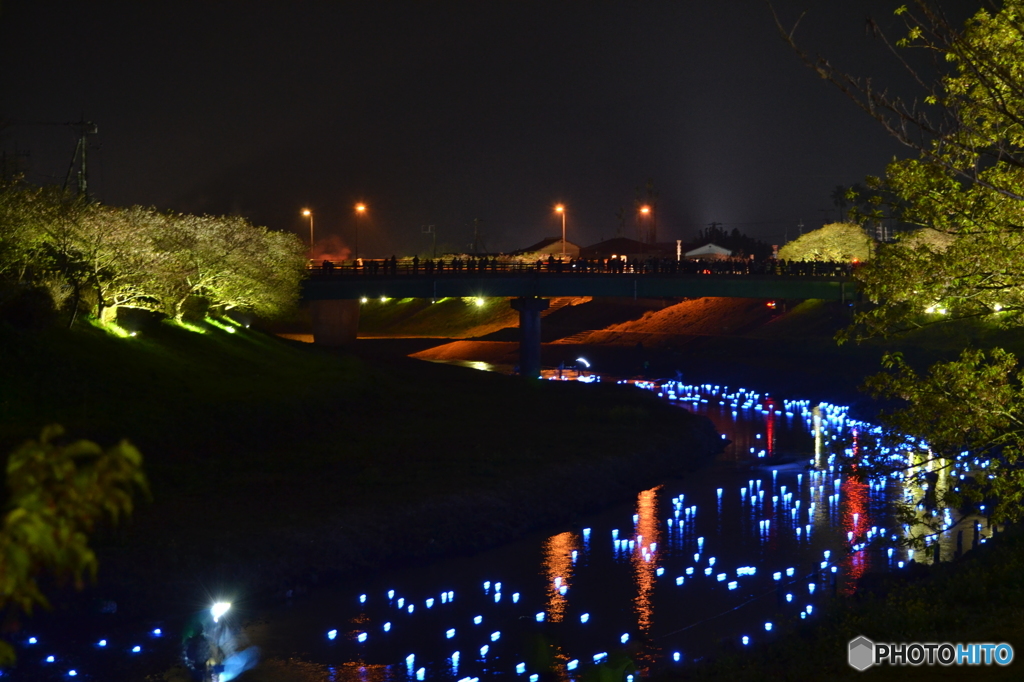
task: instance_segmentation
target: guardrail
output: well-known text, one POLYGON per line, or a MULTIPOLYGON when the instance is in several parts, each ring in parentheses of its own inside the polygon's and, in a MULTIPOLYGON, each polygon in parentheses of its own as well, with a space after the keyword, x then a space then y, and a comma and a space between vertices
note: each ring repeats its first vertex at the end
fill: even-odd
POLYGON ((668 275, 715 275, 767 277, 851 278, 855 267, 851 263, 818 261, 684 260, 680 261, 655 259, 627 261, 619 259, 599 260, 580 259, 571 261, 543 260, 535 262, 503 261, 496 259, 454 258, 450 260, 443 259, 418 261, 410 259, 363 259, 353 262, 336 263, 325 261, 310 265, 308 269, 311 277, 393 277, 397 276, 426 277, 537 275, 655 275, 661 277, 668 275))

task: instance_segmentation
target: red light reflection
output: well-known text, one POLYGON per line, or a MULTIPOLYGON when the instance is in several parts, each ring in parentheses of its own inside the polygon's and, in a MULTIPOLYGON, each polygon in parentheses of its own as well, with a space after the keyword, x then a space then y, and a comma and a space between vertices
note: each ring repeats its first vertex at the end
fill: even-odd
MULTIPOLYGON (((843 532, 852 533, 852 544, 862 541, 867 529, 872 526, 868 511, 869 488, 867 484, 846 476, 841 484, 842 504, 840 513, 843 532)), ((867 569, 865 551, 862 550, 848 555, 843 560, 843 570, 844 580, 840 590, 845 597, 854 593, 858 582, 867 569)), ((854 450, 856 454, 856 441, 854 450)))

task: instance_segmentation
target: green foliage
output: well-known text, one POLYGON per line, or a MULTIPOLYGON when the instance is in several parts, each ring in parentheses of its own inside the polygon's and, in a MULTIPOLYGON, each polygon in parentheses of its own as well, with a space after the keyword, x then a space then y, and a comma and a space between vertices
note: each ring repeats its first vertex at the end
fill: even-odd
MULTIPOLYGON (((934 364, 923 376, 914 371, 898 353, 886 354, 883 364, 893 372, 871 377, 866 384, 874 396, 901 400, 904 406, 882 416, 889 429, 888 444, 909 455, 893 459, 876 458, 870 471, 860 471, 862 475, 890 474, 894 471, 904 472, 907 483, 935 492, 934 506, 971 507, 987 502, 989 515, 998 522, 1018 520, 1024 516, 1024 463, 1021 456, 1024 446, 1024 386, 1024 377, 1013 354, 997 348, 989 352, 965 349, 957 360, 934 364), (938 478, 954 473, 949 485, 935 485, 938 478), (924 442, 911 442, 901 435, 910 433, 924 442)), ((934 532, 941 528, 941 518, 919 518, 908 506, 918 501, 913 498, 903 508, 904 521, 922 522, 934 532)))
POLYGON ((921 231, 880 248, 873 263, 859 273, 865 293, 877 306, 856 316, 866 335, 903 330, 942 320, 992 316, 1002 325, 1020 326, 1024 303, 1024 125, 1018 113, 1024 104, 1024 1, 1008 0, 995 14, 983 9, 970 19, 962 31, 952 31, 922 2, 918 17, 903 7, 902 13, 908 23, 908 36, 899 45, 944 55, 953 70, 930 89, 927 99, 933 103, 932 112, 912 112, 914 125, 926 126, 931 142, 920 144, 920 158, 893 161, 876 187, 892 195, 891 206, 899 220, 928 230, 932 238, 923 240, 921 231), (941 318, 921 316, 939 310, 945 311, 941 318))
POLYGON ((16 184, 0 187, 0 282, 13 286, 36 286, 49 292, 58 309, 69 303, 73 313, 88 298, 93 315, 110 322, 120 307, 142 308, 182 319, 190 300, 200 299, 219 312, 237 309, 272 317, 285 313, 296 303, 305 265, 304 247, 294 235, 271 231, 237 217, 169 214, 142 207, 114 208, 53 191, 16 184))
MULTIPOLYGON (((9 456, 6 470, 8 503, 0 534, 0 606, 11 619, 19 613, 31 614, 35 606, 50 606, 37 581, 44 572, 60 581, 70 580, 80 589, 87 578, 94 580, 97 568, 96 556, 89 546, 87 536, 101 519, 116 522, 133 511, 133 492, 148 490, 140 453, 126 440, 105 450, 94 443, 82 440, 66 445, 55 443, 64 433, 60 426, 52 425, 44 428, 39 440, 26 442, 9 456)), ((14 651, 6 642, 0 642, 0 667, 13 662, 14 651)))
MULTIPOLYGON (((1019 114, 1024 105, 1024 0, 1006 0, 997 11, 978 11, 960 31, 948 23, 929 1, 921 0, 896 12, 906 23, 906 37, 894 44, 894 50, 917 50, 944 60, 949 70, 926 89, 922 105, 904 103, 819 61, 817 70, 855 99, 896 137, 919 152, 918 157, 890 162, 883 178, 868 178, 868 183, 897 219, 918 229, 878 248, 872 260, 855 273, 870 304, 857 311, 853 324, 839 339, 885 336, 952 320, 985 319, 1007 328, 1024 325, 1024 121, 1019 114)), ((968 349, 956 360, 937 364, 920 375, 895 354, 886 358, 889 373, 871 378, 867 385, 876 395, 905 401, 904 407, 884 416, 888 442, 909 454, 900 461, 874 457, 873 469, 906 469, 909 486, 921 494, 904 507, 904 519, 938 531, 943 522, 928 511, 940 505, 986 504, 995 520, 1020 519, 1024 490, 1021 450, 1024 445, 1024 394, 1015 356, 1000 349, 985 352, 968 349), (923 502, 924 514, 914 512, 917 502, 923 502), (906 433, 920 440, 901 442, 906 433), (950 473, 949 485, 939 485, 950 473)), ((905 52, 899 59, 909 68, 911 61, 905 52)))
POLYGON ((865 262, 871 258, 874 245, 873 241, 859 225, 851 223, 831 223, 801 236, 781 247, 778 254, 779 260, 799 261, 865 262))

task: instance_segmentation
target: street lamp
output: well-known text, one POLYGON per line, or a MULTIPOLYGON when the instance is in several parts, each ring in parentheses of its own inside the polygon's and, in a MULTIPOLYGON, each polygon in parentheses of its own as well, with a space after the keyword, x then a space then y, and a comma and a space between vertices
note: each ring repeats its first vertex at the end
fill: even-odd
MULTIPOLYGON (((645 229, 643 237, 640 241, 647 241, 649 238, 652 244, 654 242, 652 226, 649 220, 645 226, 645 229)), ((652 211, 651 206, 645 205, 640 207, 639 211, 643 217, 650 219, 652 211)))
POLYGON ((310 248, 312 252, 314 242, 314 231, 313 216, 312 211, 308 209, 304 209, 302 212, 302 215, 309 218, 310 228, 310 248))
POLYGON ((565 208, 561 203, 555 207, 555 211, 561 214, 562 224, 562 258, 564 261, 566 254, 566 240, 565 236, 566 232, 566 221, 565 208))
POLYGON ((354 261, 359 258, 358 240, 360 216, 364 215, 367 209, 364 203, 357 203, 355 206, 355 210, 357 214, 355 229, 354 251, 355 249, 354 261))

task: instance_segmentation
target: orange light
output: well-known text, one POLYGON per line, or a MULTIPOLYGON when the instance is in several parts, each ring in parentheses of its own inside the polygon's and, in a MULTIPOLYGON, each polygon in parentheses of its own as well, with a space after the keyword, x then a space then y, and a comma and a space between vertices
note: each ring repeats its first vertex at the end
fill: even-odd
POLYGON ((640 212, 645 215, 650 213, 651 210, 649 206, 644 206, 640 208, 640 212))
POLYGON ((355 209, 358 212, 362 213, 366 211, 366 206, 362 203, 358 203, 360 204, 356 204, 355 209))
POLYGON ((305 209, 302 211, 302 215, 306 217, 310 216, 311 215, 311 211, 309 209, 305 209))
POLYGON ((561 213, 565 210, 563 205, 560 204, 555 207, 555 211, 559 213, 561 213))
POLYGON ((561 593, 561 587, 570 587, 572 581, 573 567, 572 551, 578 548, 577 535, 568 531, 549 537, 544 543, 544 566, 548 582, 547 587, 547 620, 554 622, 562 622, 568 601, 568 596, 561 593))

